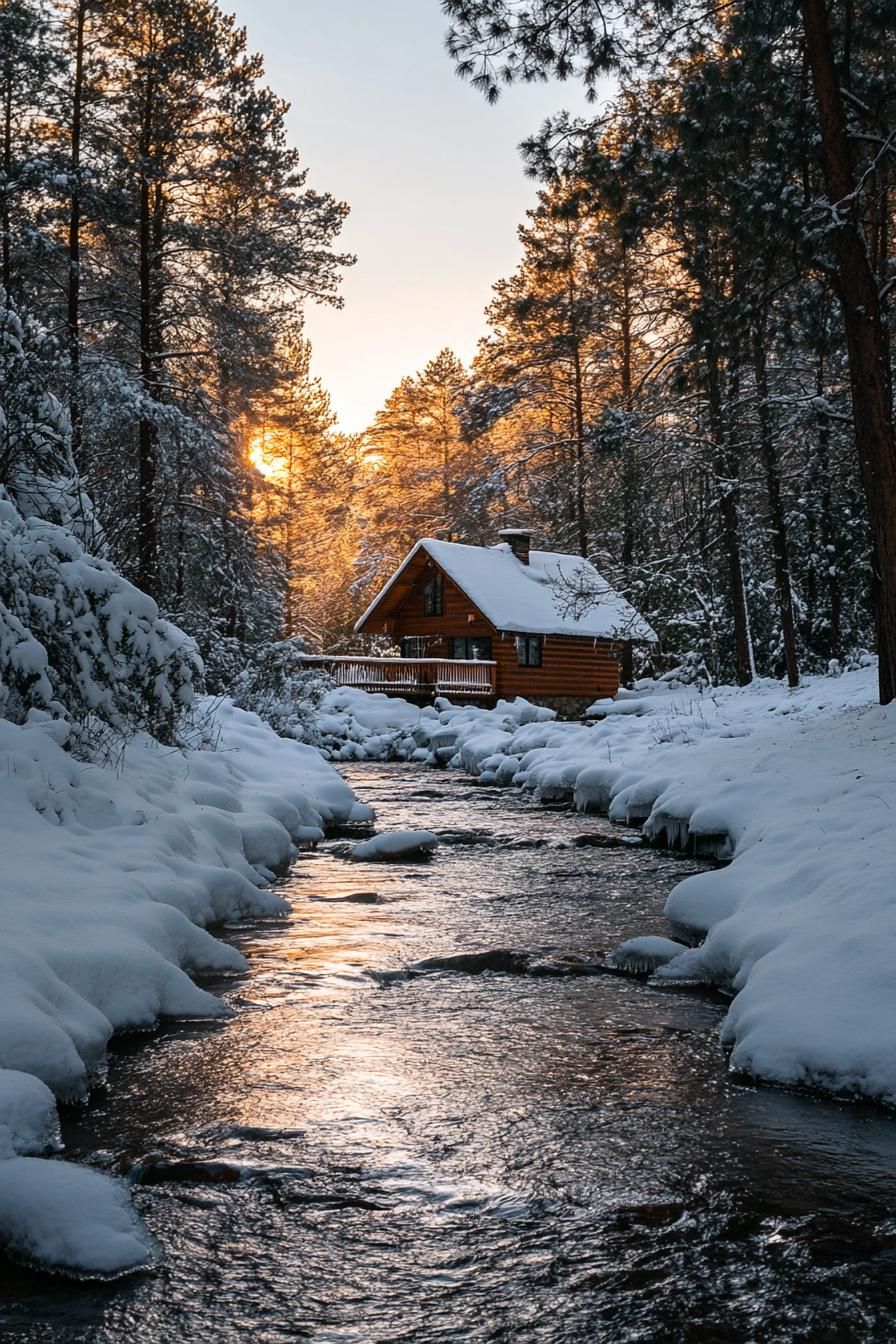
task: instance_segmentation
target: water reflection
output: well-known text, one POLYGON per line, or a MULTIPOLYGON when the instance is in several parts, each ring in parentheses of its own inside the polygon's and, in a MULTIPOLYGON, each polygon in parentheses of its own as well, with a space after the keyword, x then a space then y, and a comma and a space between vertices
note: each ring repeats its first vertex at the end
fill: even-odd
POLYGON ((665 930, 659 913, 665 893, 693 863, 628 848, 571 847, 581 832, 614 835, 604 822, 541 811, 524 799, 472 788, 462 779, 403 768, 355 767, 350 779, 388 826, 424 826, 453 833, 430 866, 349 866, 332 846, 299 861, 288 883, 292 919, 230 931, 251 959, 247 977, 219 985, 238 1009, 232 1022, 192 1024, 118 1047, 106 1091, 65 1129, 73 1156, 104 1150, 123 1165, 146 1152, 227 1160, 244 1168, 237 1186, 156 1186, 138 1191, 138 1203, 169 1256, 161 1274, 112 1289, 76 1289, 15 1276, 0 1287, 0 1332, 25 1341, 231 1341, 362 1341, 890 1340, 896 1337, 896 1307, 891 1286, 896 1230, 891 1224, 896 1124, 868 1108, 743 1086, 728 1077, 716 1034, 723 1004, 621 979, 432 974, 379 986, 367 971, 396 972, 420 959, 493 948, 593 958, 634 933, 665 930))

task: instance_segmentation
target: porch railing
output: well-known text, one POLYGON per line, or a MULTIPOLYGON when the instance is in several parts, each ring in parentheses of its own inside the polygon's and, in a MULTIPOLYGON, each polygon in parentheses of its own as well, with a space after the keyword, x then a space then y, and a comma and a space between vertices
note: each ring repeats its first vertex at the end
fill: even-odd
POLYGON ((302 661, 309 666, 318 666, 332 677, 337 685, 394 694, 473 696, 492 696, 496 690, 496 665, 495 661, 477 660, 383 658, 352 656, 305 655, 302 661))

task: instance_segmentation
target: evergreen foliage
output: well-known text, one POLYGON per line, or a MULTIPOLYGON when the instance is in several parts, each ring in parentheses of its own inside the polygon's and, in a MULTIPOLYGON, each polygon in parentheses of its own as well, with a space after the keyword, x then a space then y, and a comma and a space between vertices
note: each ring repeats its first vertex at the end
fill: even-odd
MULTIPOLYGON (((348 208, 311 187, 285 131, 286 103, 264 85, 262 61, 247 49, 245 32, 211 0, 61 0, 5 0, 0 9, 0 261, 4 271, 0 309, 0 485, 20 517, 13 554, 25 565, 6 596, 22 621, 21 585, 49 583, 29 551, 39 523, 64 527, 102 561, 79 555, 76 569, 96 599, 111 565, 146 595, 139 620, 160 621, 159 610, 186 629, 209 657, 212 682, 231 681, 227 650, 254 648, 283 634, 290 561, 258 524, 257 504, 268 488, 246 457, 260 402, 290 379, 289 354, 307 300, 337 303, 340 268, 351 260, 333 247, 348 208)), ((110 723, 149 722, 157 712, 134 683, 133 704, 104 710, 110 723)), ((55 708, 80 714, 89 697, 51 679, 55 708)), ((61 534, 41 532, 49 565, 75 563, 61 534)))
POLYGON ((734 7, 565 3, 554 0, 444 0, 454 24, 447 44, 460 72, 494 100, 505 82, 576 76, 592 91, 604 70, 616 70, 620 89, 596 121, 558 116, 524 147, 530 170, 547 184, 522 236, 525 258, 515 277, 499 283, 467 399, 466 424, 473 438, 504 456, 506 476, 518 482, 516 509, 537 528, 543 543, 568 548, 574 535, 662 634, 662 663, 696 661, 715 679, 750 680, 757 671, 798 681, 800 669, 834 666, 879 647, 882 699, 893 696, 896 604, 896 450, 893 443, 892 350, 885 312, 893 281, 891 185, 896 98, 892 16, 875 4, 790 7, 774 0, 734 7), (537 453, 564 434, 583 448, 576 468, 537 453), (553 423, 543 403, 578 383, 581 414, 568 410, 553 423), (578 261, 565 267, 554 260, 568 250, 573 219, 578 261), (586 377, 570 376, 575 351, 590 363, 586 377))
MULTIPOLYGON (((338 304, 339 270, 351 261, 333 248, 347 208, 311 186, 285 131, 286 104, 265 86, 261 59, 247 51, 245 33, 210 0, 60 0, 4 0, 0 10, 0 485, 3 491, 4 615, 2 714, 50 713, 75 723, 91 716, 120 733, 144 726, 170 738, 202 669, 196 646, 209 656, 209 681, 219 689, 234 681, 249 654, 283 635, 293 559, 259 523, 259 503, 274 489, 249 463, 248 451, 267 398, 290 382, 291 348, 300 337, 302 305, 309 300, 338 304)), ((332 424, 317 421, 307 432, 328 434, 332 424)))
MULTIPOLYGON (((358 611, 421 535, 488 544, 502 525, 529 525, 541 546, 589 556, 661 634, 647 666, 746 684, 757 672, 798 681, 801 670, 840 666, 880 648, 882 698, 896 694, 896 467, 892 399, 893 176, 896 91, 892 14, 873 0, 682 7, 673 0, 444 0, 457 69, 493 99, 505 82, 575 76, 591 91, 612 70, 619 88, 595 120, 557 116, 523 150, 541 190, 519 233, 523 256, 515 273, 496 282, 485 336, 469 369, 447 348, 400 382, 362 436, 340 436, 301 329, 304 302, 338 303, 338 274, 352 259, 335 251, 346 207, 311 187, 285 132, 286 104, 270 89, 241 29, 210 0, 4 0, 0 12, 0 478, 3 536, 2 713, 99 720, 117 732, 148 725, 171 737, 204 658, 210 688, 259 698, 285 732, 300 730, 283 707, 307 680, 295 647, 347 651, 358 611)), ((589 595, 571 591, 556 600, 580 605, 589 595)))

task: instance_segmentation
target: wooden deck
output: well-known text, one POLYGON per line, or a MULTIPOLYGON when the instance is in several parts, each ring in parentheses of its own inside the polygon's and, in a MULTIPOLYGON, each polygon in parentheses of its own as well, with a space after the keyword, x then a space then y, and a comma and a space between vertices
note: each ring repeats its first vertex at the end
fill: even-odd
POLYGON ((496 693, 497 664, 493 661, 471 661, 431 658, 382 658, 355 656, 306 655, 303 660, 307 665, 319 667, 334 679, 337 685, 394 695, 433 698, 440 695, 478 698, 493 697, 496 693))

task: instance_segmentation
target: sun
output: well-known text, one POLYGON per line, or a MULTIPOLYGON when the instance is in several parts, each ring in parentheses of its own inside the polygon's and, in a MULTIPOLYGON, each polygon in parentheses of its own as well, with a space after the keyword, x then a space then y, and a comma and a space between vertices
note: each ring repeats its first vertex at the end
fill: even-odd
POLYGON ((264 435, 255 437, 250 443, 247 453, 247 458, 250 464, 263 476, 268 479, 281 477, 285 474, 286 464, 284 457, 269 446, 264 435))

